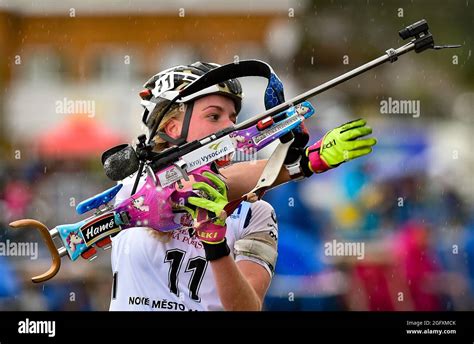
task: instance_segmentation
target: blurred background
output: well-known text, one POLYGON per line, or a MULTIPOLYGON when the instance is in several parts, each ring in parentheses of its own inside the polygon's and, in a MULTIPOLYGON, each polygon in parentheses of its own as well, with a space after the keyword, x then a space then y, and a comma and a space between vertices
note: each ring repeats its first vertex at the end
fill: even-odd
MULTIPOLYGON (((474 179, 474 129, 472 116, 474 101, 472 51, 473 4, 466 1, 281 1, 168 1, 70 1, 1 0, 0 13, 0 243, 38 243, 38 257, 19 256, 0 250, 0 310, 108 310, 112 280, 109 252, 101 252, 94 262, 63 260, 63 268, 53 280, 37 286, 29 278, 48 269, 49 255, 35 230, 10 230, 7 223, 22 218, 35 218, 51 227, 82 220, 74 211, 77 203, 114 185, 101 170, 100 154, 108 148, 122 142, 133 142, 143 131, 138 93, 147 78, 165 68, 198 60, 223 63, 256 58, 269 62, 285 84, 287 99, 384 54, 385 50, 404 44, 397 31, 424 17, 428 22, 436 44, 462 44, 462 48, 404 55, 396 63, 383 65, 312 99, 318 114, 308 121, 312 143, 318 140, 326 131, 361 116, 368 121, 379 141, 372 154, 301 182, 287 184, 266 194, 266 199, 275 207, 279 223, 279 257, 275 276, 265 301, 266 310, 474 310, 474 179), (326 255, 325 244, 336 241, 364 243, 364 258, 326 255), (414 105, 409 109, 395 108, 400 100, 414 105)), ((246 78, 243 82, 245 100, 239 121, 263 111, 264 80, 246 78)))

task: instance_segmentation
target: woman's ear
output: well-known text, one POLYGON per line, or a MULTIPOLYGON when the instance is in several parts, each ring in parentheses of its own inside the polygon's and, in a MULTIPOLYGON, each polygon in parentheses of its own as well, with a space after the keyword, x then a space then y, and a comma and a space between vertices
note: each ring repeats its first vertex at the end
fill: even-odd
POLYGON ((180 137, 182 130, 182 121, 176 118, 171 118, 167 123, 164 128, 164 132, 169 136, 174 139, 178 139, 180 137))

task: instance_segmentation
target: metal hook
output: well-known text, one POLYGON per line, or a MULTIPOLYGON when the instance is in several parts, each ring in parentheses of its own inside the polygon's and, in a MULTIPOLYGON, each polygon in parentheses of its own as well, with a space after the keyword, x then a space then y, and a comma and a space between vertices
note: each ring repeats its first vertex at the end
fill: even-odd
POLYGON ((55 245, 53 241, 53 237, 59 234, 55 228, 50 231, 45 225, 38 221, 30 219, 24 219, 22 220, 15 221, 9 224, 13 228, 18 229, 16 228, 32 227, 36 228, 40 233, 51 255, 52 263, 48 271, 40 275, 35 276, 31 279, 35 283, 40 283, 48 280, 52 278, 56 275, 60 268, 61 264, 61 257, 67 254, 67 251, 63 248, 58 250, 55 245))

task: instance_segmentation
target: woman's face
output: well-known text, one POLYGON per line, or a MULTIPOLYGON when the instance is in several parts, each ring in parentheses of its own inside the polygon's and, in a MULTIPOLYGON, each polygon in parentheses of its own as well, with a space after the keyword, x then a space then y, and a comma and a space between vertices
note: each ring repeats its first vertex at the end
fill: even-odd
MULTIPOLYGON (((234 102, 230 98, 219 95, 209 95, 195 101, 192 114, 186 141, 189 142, 200 139, 225 128, 233 125, 236 121, 236 115, 234 102)), ((170 137, 178 138, 181 132, 184 116, 179 116, 181 117, 170 121, 165 130, 170 137)))

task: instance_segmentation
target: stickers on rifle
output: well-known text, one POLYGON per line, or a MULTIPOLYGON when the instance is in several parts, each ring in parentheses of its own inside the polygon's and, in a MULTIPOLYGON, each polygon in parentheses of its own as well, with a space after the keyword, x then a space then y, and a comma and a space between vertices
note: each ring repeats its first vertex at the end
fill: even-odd
POLYGON ((290 128, 293 129, 293 125, 296 123, 301 123, 301 119, 297 116, 294 116, 282 121, 263 131, 258 135, 253 138, 255 145, 258 145, 263 141, 268 138, 270 138, 274 135, 278 134, 280 132, 290 128))
POLYGON ((314 114, 314 109, 309 102, 304 102, 286 111, 287 118, 275 124, 269 128, 261 132, 260 134, 253 137, 253 141, 255 145, 259 146, 263 142, 262 147, 274 140, 276 136, 280 137, 284 134, 295 128, 302 123, 303 119, 302 117, 307 118, 314 114))
POLYGON ((310 116, 314 114, 314 109, 310 102, 304 102, 302 103, 297 105, 295 108, 296 113, 301 116, 304 116, 305 118, 309 118, 310 116))
POLYGON ((218 140, 213 141, 198 149, 183 156, 182 159, 186 162, 187 166, 187 172, 190 172, 200 167, 208 164, 218 159, 222 158, 235 151, 233 143, 229 136, 226 136, 218 140))
MULTIPOLYGON (((72 261, 76 260, 88 248, 86 244, 83 236, 80 230, 79 225, 75 224, 68 224, 62 225, 56 227, 59 235, 72 261)), ((85 223, 84 220, 81 224, 85 223)))
POLYGON ((161 187, 166 187, 176 182, 184 177, 181 172, 176 166, 172 165, 164 170, 157 174, 161 187))
POLYGON ((120 227, 115 223, 114 213, 110 212, 99 217, 95 219, 90 222, 85 223, 80 229, 83 236, 85 240, 86 245, 90 246, 101 239, 116 232, 120 231, 120 227))
POLYGON ((180 211, 179 210, 175 210, 173 211, 174 215, 174 221, 176 224, 180 224, 182 227, 187 228, 192 228, 193 226, 194 221, 192 217, 188 212, 184 210, 180 211))

